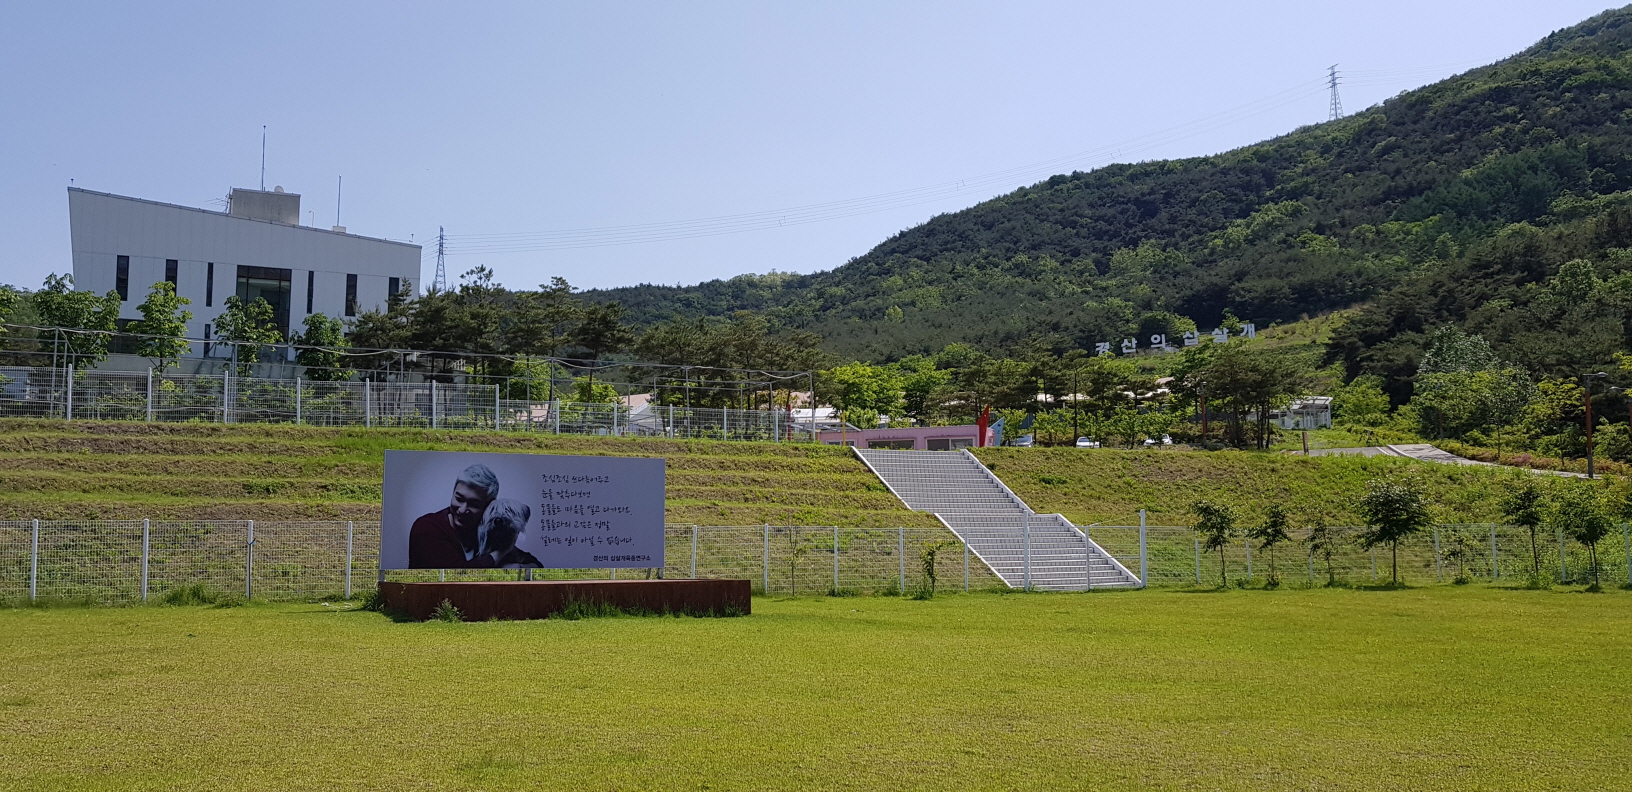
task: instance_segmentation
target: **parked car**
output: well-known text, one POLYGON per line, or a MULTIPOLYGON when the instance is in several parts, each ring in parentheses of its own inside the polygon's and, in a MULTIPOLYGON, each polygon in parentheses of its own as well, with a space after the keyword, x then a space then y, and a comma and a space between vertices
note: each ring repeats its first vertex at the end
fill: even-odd
POLYGON ((1101 443, 1088 437, 1078 437, 1075 444, 1079 448, 1101 448, 1101 443))
POLYGON ((1030 434, 1026 434, 1017 437, 1009 444, 1015 447, 1032 447, 1034 444, 1034 436, 1030 434))

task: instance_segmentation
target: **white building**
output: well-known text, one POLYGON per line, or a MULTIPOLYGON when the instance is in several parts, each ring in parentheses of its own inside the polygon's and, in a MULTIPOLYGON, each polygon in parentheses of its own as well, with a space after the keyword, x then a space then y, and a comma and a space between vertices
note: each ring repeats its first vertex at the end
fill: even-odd
POLYGON ((1271 410, 1270 418, 1279 428, 1293 430, 1332 428, 1332 396, 1313 396, 1293 401, 1285 410, 1271 410))
POLYGON ((325 229, 299 225, 299 196, 277 188, 271 192, 232 189, 226 213, 72 188, 69 197, 74 287, 102 294, 116 290, 124 301, 120 319, 141 319, 137 309, 155 283, 168 280, 191 302, 187 336, 209 340, 228 296, 236 295, 248 301, 260 296, 271 304, 284 337, 301 330, 306 315, 319 313, 344 320, 385 305, 391 292, 406 289, 418 294, 421 246, 348 234, 342 226, 325 229))

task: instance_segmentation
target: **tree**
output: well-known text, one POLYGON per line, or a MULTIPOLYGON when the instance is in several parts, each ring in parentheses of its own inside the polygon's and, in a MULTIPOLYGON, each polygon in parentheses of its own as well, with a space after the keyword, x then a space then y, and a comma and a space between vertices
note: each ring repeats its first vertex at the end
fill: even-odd
POLYGON ((166 280, 153 284, 148 296, 138 308, 143 318, 126 326, 126 331, 146 337, 138 339, 137 354, 150 359, 161 374, 190 348, 190 344, 185 339, 187 322, 191 320, 193 313, 183 309, 191 300, 176 294, 175 285, 166 280))
POLYGON ((232 342, 234 346, 233 356, 237 363, 237 375, 248 376, 251 365, 259 361, 262 346, 280 343, 282 336, 275 324, 275 315, 272 306, 263 298, 257 297, 254 301, 247 304, 235 294, 225 300, 225 311, 215 320, 219 339, 223 342, 232 342))
POLYGON ((1311 554, 1319 554, 1323 559, 1328 578, 1328 587, 1336 585, 1335 573, 1333 563, 1333 556, 1341 545, 1342 539, 1337 530, 1329 526, 1322 520, 1317 518, 1309 529, 1310 533, 1304 540, 1304 544, 1308 547, 1311 554))
POLYGON ((53 327, 91 332, 74 332, 62 334, 62 346, 58 348, 67 355, 68 362, 77 366, 92 365, 106 358, 110 334, 117 330, 117 322, 122 303, 116 291, 111 291, 101 297, 89 292, 74 290, 72 275, 52 275, 46 277, 43 288, 33 295, 34 306, 43 324, 53 327))
POLYGON ((603 303, 589 306, 584 310, 581 320, 572 335, 572 343, 587 351, 590 360, 597 360, 605 355, 623 351, 634 341, 633 331, 622 321, 624 310, 619 303, 603 303))
POLYGON ((1414 482, 1397 482, 1374 478, 1367 483, 1365 492, 1355 505, 1369 528, 1360 535, 1361 545, 1368 550, 1382 544, 1391 545, 1391 585, 1398 585, 1398 547, 1401 540, 1420 532, 1431 524, 1432 519, 1426 499, 1414 482))
POLYGON ((1521 526, 1527 529, 1532 551, 1534 577, 1539 581, 1540 576, 1539 549, 1537 530, 1543 520, 1544 494, 1532 476, 1525 474, 1525 478, 1506 489, 1500 503, 1500 508, 1510 524, 1521 526))
POLYGON ((1246 340, 1236 340, 1192 353, 1179 364, 1190 368, 1181 381, 1188 397, 1192 398, 1204 387, 1209 399, 1209 409, 1224 412, 1227 439, 1233 446, 1267 448, 1271 440, 1269 413, 1306 390, 1310 377, 1309 365, 1293 353, 1246 340))
POLYGON ((836 408, 848 419, 865 429, 880 414, 898 414, 903 398, 900 375, 893 369, 858 362, 836 367, 823 373, 818 381, 818 398, 836 408))
POLYGON ((21 295, 14 289, 9 286, 0 285, 0 340, 8 334, 8 328, 4 327, 4 323, 9 322, 12 314, 21 301, 21 295))
POLYGON ((1596 552, 1596 545, 1610 534, 1613 524, 1603 505, 1600 493, 1590 482, 1573 482, 1556 489, 1546 512, 1546 521, 1567 536, 1587 546, 1594 587, 1599 586, 1599 568, 1596 552))
POLYGON ((1367 374, 1358 376, 1333 394, 1333 408, 1336 420, 1344 424, 1368 427, 1377 427, 1388 421, 1390 405, 1388 396, 1382 389, 1383 381, 1381 377, 1367 374))
POLYGON ((307 315, 303 323, 304 331, 295 335, 294 342, 302 347, 297 353, 295 363, 305 368, 304 377, 309 380, 324 381, 345 381, 352 377, 351 358, 343 352, 347 345, 342 321, 320 313, 307 315))
POLYGON ((1280 583, 1274 555, 1274 546, 1291 540, 1288 533, 1289 519, 1286 510, 1278 504, 1271 504, 1266 508, 1264 522, 1248 531, 1248 539, 1259 542, 1259 549, 1268 552, 1271 569, 1269 582, 1272 586, 1280 583))
POLYGON ((1234 511, 1227 504, 1218 504, 1205 500, 1198 500, 1190 505, 1190 512, 1198 518, 1192 528, 1201 540, 1203 552, 1217 551, 1220 559, 1221 579, 1221 586, 1228 584, 1225 554, 1225 549, 1236 532, 1234 511))

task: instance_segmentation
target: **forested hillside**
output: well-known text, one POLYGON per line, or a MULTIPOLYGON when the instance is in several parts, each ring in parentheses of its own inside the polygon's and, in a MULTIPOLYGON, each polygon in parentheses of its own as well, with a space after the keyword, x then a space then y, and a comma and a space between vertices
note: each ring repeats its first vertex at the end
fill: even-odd
POLYGON ((1062 350, 1130 336, 1213 327, 1228 313, 1261 326, 1364 303, 1334 338, 1330 354, 1350 371, 1382 374, 1398 401, 1404 399, 1430 330, 1454 322, 1486 335, 1500 355, 1543 374, 1605 364, 1627 344, 1626 313, 1632 301, 1632 218, 1632 8, 1611 11, 1552 35, 1514 57, 1411 92, 1351 116, 1217 156, 1118 165, 1055 177, 900 233, 842 267, 811 275, 749 275, 682 288, 645 285, 590 293, 591 300, 620 301, 637 323, 753 309, 784 325, 817 332, 840 357, 887 361, 965 341, 991 353, 1006 353, 1029 339, 1062 350))

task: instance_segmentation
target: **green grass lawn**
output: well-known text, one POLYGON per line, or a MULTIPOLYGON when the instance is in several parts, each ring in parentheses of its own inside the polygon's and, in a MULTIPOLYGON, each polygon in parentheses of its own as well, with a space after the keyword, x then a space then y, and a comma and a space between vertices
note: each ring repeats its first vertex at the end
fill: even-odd
POLYGON ((775 789, 1596 790, 1626 787, 1632 747, 1632 594, 1507 590, 1474 586, 1392 591, 1337 590, 1108 592, 1089 595, 952 595, 925 602, 891 598, 756 599, 754 616, 733 619, 635 618, 470 624, 408 623, 312 603, 233 608, 8 609, 0 618, 0 790, 775 789))

